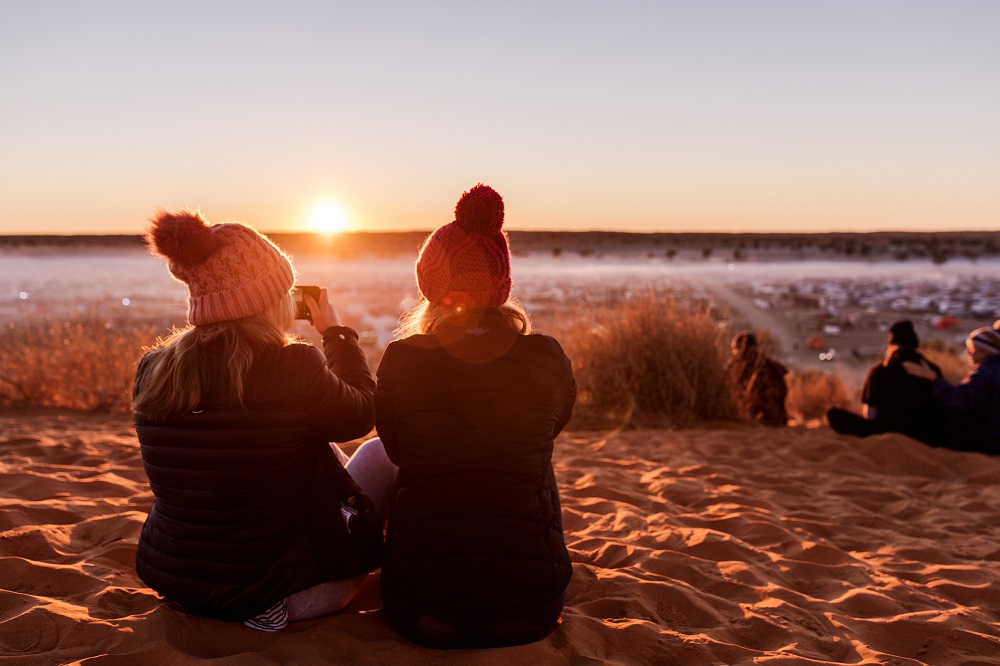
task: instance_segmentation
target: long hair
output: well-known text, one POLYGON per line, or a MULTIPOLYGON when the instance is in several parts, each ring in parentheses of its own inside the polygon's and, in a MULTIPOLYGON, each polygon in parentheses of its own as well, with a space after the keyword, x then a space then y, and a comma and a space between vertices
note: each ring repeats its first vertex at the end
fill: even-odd
POLYGON ((286 346, 296 339, 286 333, 293 320, 293 303, 290 297, 281 298, 264 311, 245 318, 197 326, 189 326, 174 332, 147 351, 147 368, 140 385, 136 386, 132 409, 142 413, 154 421, 161 421, 172 414, 196 409, 205 397, 212 379, 209 346, 218 343, 225 349, 228 377, 238 400, 242 404, 246 375, 261 350, 275 346, 286 346))
MULTIPOLYGON (((408 337, 412 335, 433 333, 438 327, 450 320, 475 314, 465 311, 461 306, 455 307, 432 303, 422 296, 418 304, 401 315, 399 324, 395 330, 398 338, 408 337)), ((511 328, 522 334, 528 334, 532 331, 530 318, 523 306, 516 298, 511 298, 496 310, 500 311, 511 328)))

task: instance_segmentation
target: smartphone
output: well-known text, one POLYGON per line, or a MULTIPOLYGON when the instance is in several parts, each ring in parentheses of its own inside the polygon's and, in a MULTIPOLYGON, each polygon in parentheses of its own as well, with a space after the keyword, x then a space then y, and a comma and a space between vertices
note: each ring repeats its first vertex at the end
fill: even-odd
POLYGON ((311 314, 304 300, 304 295, 309 294, 314 300, 318 302, 320 297, 320 287, 309 285, 296 285, 292 291, 293 299, 295 306, 295 319, 306 320, 311 321, 311 314))

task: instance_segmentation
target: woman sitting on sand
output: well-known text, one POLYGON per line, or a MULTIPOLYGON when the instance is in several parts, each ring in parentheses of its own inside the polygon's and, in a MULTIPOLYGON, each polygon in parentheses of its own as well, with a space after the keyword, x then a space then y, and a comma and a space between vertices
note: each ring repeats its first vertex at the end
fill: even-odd
POLYGON ((907 372, 932 382, 931 389, 934 395, 947 406, 968 416, 970 422, 969 431, 949 442, 950 448, 978 451, 994 455, 1000 455, 1000 332, 995 328, 984 327, 972 331, 966 339, 966 352, 971 371, 957 386, 942 377, 940 371, 926 363, 905 362, 904 366, 907 372))
POLYGON ((445 648, 508 646, 543 639, 558 623, 572 569, 563 538, 560 503, 551 460, 554 439, 570 418, 576 390, 570 362, 554 338, 530 333, 529 319, 518 302, 511 298, 510 256, 507 235, 501 229, 504 211, 502 197, 488 186, 478 185, 462 196, 455 209, 455 221, 439 228, 425 241, 415 266, 421 302, 403 317, 398 331, 406 337, 389 344, 380 363, 376 399, 377 430, 389 456, 399 467, 399 482, 389 517, 381 582, 384 612, 391 625, 409 640, 427 646, 445 648))
POLYGON ((837 407, 828 410, 827 419, 832 429, 839 433, 863 437, 896 431, 932 446, 946 446, 948 441, 949 415, 945 407, 935 397, 926 382, 912 376, 904 368, 906 362, 925 364, 934 371, 935 376, 941 373, 939 367, 927 360, 919 350, 920 341, 911 321, 901 320, 893 323, 889 329, 885 357, 881 362, 871 367, 865 379, 862 395, 863 414, 859 415, 837 407))
POLYGON ((307 298, 313 324, 323 337, 324 353, 285 334, 293 321, 293 269, 288 256, 255 230, 239 223, 209 225, 199 214, 162 214, 153 219, 147 238, 152 251, 168 259, 171 274, 189 287, 187 326, 144 355, 138 366, 134 391, 134 416, 143 463, 155 498, 138 542, 136 568, 142 581, 189 612, 272 631, 292 620, 322 616, 339 610, 355 595, 368 573, 379 565, 383 527, 378 512, 396 473, 377 440, 363 445, 349 461, 331 441, 345 441, 367 434, 374 423, 374 382, 354 330, 342 326, 323 289, 319 302, 307 298))
POLYGON ((788 418, 785 404, 788 392, 785 376, 789 373, 785 366, 769 357, 761 348, 754 333, 746 330, 736 335, 730 343, 731 357, 727 362, 726 369, 740 393, 740 402, 749 419, 769 426, 778 427, 787 425, 788 418))

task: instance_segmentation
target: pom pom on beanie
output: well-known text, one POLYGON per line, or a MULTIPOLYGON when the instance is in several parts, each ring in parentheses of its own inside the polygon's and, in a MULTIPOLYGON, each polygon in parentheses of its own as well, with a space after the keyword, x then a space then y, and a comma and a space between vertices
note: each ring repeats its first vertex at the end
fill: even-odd
POLYGON ((220 247, 217 239, 213 234, 207 221, 199 212, 185 211, 174 214, 162 211, 153 218, 147 236, 147 242, 154 251, 179 266, 192 267, 201 263, 220 247))
POLYGON ((417 283, 422 295, 430 302, 453 307, 498 307, 508 300, 512 285, 510 270, 510 253, 508 236, 502 229, 504 218, 504 205, 501 196, 490 187, 480 183, 463 194, 455 208, 455 220, 438 228, 425 241, 419 253, 415 268, 417 283))
POLYGON ((294 284, 294 271, 289 257, 268 239, 249 226, 237 223, 211 225, 200 213, 189 211, 174 213, 159 211, 150 221, 146 241, 152 253, 165 257, 172 276, 188 286, 188 322, 196 326, 244 318, 265 311, 288 293, 294 284))
POLYGON ((500 233, 504 218, 504 205, 501 196, 490 187, 480 183, 463 194, 455 208, 455 223, 459 225, 469 233, 475 233, 483 235, 496 234, 500 233))

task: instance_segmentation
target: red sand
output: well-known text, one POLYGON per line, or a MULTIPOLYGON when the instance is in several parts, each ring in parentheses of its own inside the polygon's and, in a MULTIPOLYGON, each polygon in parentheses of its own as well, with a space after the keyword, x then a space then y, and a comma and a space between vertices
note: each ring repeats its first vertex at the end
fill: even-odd
MULTIPOLYGON (((887 435, 861 441, 839 436, 824 428, 773 430, 743 425, 672 432, 635 430, 613 436, 571 432, 559 438, 554 459, 562 489, 566 534, 575 569, 561 628, 541 643, 500 650, 444 652, 415 647, 394 636, 377 609, 294 624, 279 634, 258 633, 238 625, 186 616, 164 603, 137 579, 133 567, 135 545, 150 499, 132 427, 127 420, 68 412, 0 412, 0 654, 5 664, 189 664, 209 659, 216 664, 380 663, 587 664, 889 664, 1000 665, 1000 458, 931 449, 903 437, 887 435)), ((368 596, 356 608, 378 609, 376 596, 368 596)))

